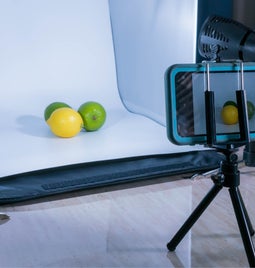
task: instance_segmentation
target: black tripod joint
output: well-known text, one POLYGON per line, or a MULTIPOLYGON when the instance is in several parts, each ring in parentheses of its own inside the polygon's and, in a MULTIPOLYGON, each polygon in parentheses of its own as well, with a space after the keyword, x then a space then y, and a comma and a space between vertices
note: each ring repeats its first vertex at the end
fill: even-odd
POLYGON ((216 175, 212 175, 211 178, 212 180, 215 184, 230 188, 233 187, 238 187, 240 184, 240 172, 238 169, 238 155, 230 151, 225 151, 224 149, 225 160, 221 161, 219 171, 216 175))

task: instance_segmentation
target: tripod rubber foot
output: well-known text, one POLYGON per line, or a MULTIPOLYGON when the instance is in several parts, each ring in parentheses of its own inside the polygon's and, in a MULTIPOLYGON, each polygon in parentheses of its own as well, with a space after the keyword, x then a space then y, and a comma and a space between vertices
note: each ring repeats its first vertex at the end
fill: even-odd
POLYGON ((170 241, 167 245, 167 249, 170 251, 175 251, 176 247, 177 246, 173 246, 170 241))

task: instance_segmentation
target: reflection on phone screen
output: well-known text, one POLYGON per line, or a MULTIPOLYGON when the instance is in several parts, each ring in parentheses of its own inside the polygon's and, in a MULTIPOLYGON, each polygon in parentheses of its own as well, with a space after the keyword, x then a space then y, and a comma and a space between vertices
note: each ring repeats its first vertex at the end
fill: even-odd
MULTIPOLYGON (((206 133, 204 92, 205 88, 205 76, 204 72, 180 72, 175 75, 177 122, 179 136, 186 137, 201 135, 205 135, 206 133)), ((222 109, 226 101, 236 101, 235 91, 238 90, 238 72, 212 72, 210 75, 210 87, 213 92, 214 90, 215 100, 215 108, 216 130, 217 134, 239 133, 239 125, 237 124, 230 125, 224 124, 221 115, 222 109)), ((246 71, 244 74, 244 79, 245 83, 244 85, 246 92, 247 100, 255 104, 255 82, 255 71, 246 71)), ((255 115, 249 121, 250 132, 255 132, 255 115)))

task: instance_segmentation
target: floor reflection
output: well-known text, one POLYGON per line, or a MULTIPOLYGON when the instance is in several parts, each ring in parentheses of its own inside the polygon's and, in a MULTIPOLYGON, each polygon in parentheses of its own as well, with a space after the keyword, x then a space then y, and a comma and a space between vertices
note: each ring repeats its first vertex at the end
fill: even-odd
MULTIPOLYGON (((205 179, 193 182, 189 180, 173 180, 163 179, 158 183, 145 184, 133 183, 126 187, 107 187, 101 191, 93 190, 81 192, 73 195, 69 194, 68 198, 43 199, 42 202, 28 202, 20 205, 3 206, 0 211, 9 215, 10 219, 1 225, 1 240, 5 242, 0 244, 1 267, 234 267, 247 267, 248 263, 227 188, 222 190, 179 244, 174 252, 168 252, 166 245, 175 234, 196 206, 212 186, 211 180, 205 179)), ((241 192, 252 222, 255 222, 254 194, 255 186, 254 175, 249 175, 245 169, 246 173, 242 177, 241 192)))

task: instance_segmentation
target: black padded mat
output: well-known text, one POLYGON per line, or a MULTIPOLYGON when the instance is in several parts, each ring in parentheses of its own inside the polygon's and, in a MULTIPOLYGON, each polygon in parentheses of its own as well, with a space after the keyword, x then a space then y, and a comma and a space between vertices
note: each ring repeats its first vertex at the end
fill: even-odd
POLYGON ((187 153, 156 155, 145 156, 117 159, 70 165, 28 172, 4 177, 0 178, 0 204, 5 204, 27 200, 66 192, 121 183, 133 181, 167 176, 185 173, 213 169, 218 167, 220 162, 224 158, 215 151, 206 150, 204 151, 195 151, 187 153))

